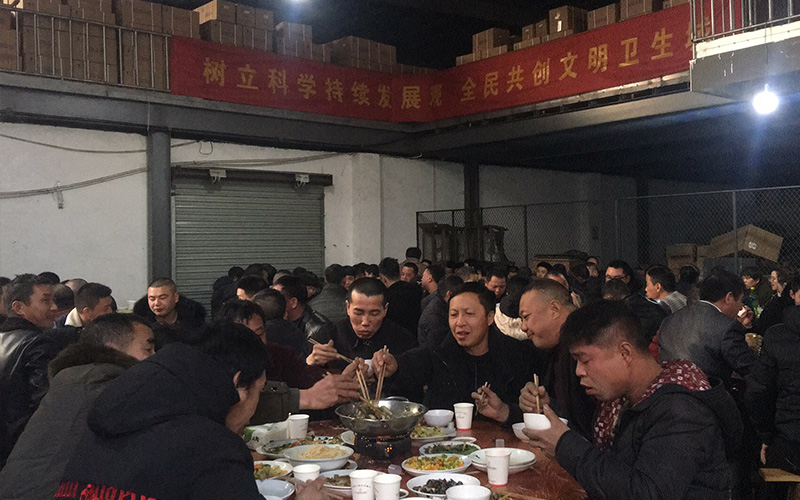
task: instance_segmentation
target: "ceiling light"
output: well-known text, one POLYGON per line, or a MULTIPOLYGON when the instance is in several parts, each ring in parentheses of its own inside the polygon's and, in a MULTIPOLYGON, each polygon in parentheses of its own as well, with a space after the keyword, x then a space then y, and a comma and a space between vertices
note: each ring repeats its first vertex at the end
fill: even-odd
POLYGON ((774 112, 777 108, 779 104, 779 98, 775 93, 769 90, 768 84, 765 84, 764 90, 756 94, 753 99, 753 107, 757 113, 765 115, 774 112))

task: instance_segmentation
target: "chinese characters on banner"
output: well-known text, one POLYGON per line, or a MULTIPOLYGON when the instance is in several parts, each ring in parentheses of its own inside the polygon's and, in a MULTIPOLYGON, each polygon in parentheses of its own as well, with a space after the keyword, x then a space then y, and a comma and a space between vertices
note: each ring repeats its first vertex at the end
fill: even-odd
POLYGON ((684 4, 670 9, 492 58, 427 75, 398 75, 362 70, 182 38, 172 37, 171 66, 172 93, 221 101, 330 115, 396 122, 424 122, 530 104, 654 78, 687 70, 692 56, 692 48, 689 4, 684 4))

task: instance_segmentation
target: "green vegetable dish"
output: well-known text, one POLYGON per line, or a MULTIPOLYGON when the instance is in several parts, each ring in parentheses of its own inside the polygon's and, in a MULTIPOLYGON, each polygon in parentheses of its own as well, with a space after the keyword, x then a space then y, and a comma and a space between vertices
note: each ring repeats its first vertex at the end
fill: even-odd
POLYGON ((468 443, 462 444, 436 444, 430 447, 426 453, 435 454, 445 453, 450 454, 468 455, 480 449, 479 447, 468 443))

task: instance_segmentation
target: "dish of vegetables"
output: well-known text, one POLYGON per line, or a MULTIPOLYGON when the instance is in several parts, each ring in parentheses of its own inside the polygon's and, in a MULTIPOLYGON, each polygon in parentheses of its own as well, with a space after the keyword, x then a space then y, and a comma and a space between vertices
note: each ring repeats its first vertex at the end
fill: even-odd
POLYGON ((257 480, 263 480, 287 476, 292 470, 291 465, 284 463, 269 461, 256 461, 254 464, 254 478, 257 480))
POLYGON ((413 475, 418 475, 436 471, 459 472, 467 469, 471 462, 468 456, 441 454, 440 455, 411 457, 402 463, 403 469, 413 475))
POLYGON ((480 447, 474 444, 454 441, 443 441, 443 442, 424 444, 420 449, 420 455, 427 455, 450 454, 463 455, 465 456, 481 449, 480 447))

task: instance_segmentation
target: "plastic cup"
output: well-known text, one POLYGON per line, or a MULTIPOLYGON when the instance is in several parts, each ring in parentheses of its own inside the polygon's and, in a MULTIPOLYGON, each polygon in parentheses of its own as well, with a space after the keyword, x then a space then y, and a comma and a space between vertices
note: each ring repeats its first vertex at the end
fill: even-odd
POLYGON ((316 464, 301 464, 293 468, 293 473, 295 478, 303 482, 315 480, 319 476, 320 470, 320 466, 316 464))
POLYGON ((471 485, 459 485, 447 489, 446 494, 447 500, 489 500, 492 491, 483 486, 471 485))
POLYGON ((373 482, 375 477, 380 474, 378 471, 366 469, 361 470, 356 470, 350 473, 351 492, 353 500, 375 500, 373 482))
POLYGON ((128 300, 127 302, 127 306, 128 310, 133 311, 136 301, 134 300, 128 300))
POLYGON ((309 420, 309 415, 303 414, 289 415, 287 426, 287 435, 288 439, 306 439, 309 420))
POLYGON ((399 500, 400 492, 400 487, 402 479, 400 475, 392 474, 381 474, 373 478, 374 494, 375 500, 399 500))
POLYGON ((550 428, 551 426, 549 419, 543 414, 537 413, 524 413, 523 415, 525 426, 525 428, 529 429, 542 430, 550 428))
POLYGON ((456 429, 460 431, 465 431, 471 429, 474 406, 474 403, 454 403, 454 409, 456 425, 456 429))
POLYGON ((499 487, 506 486, 508 482, 509 467, 511 450, 504 448, 493 448, 485 450, 488 480, 490 485, 499 487))

